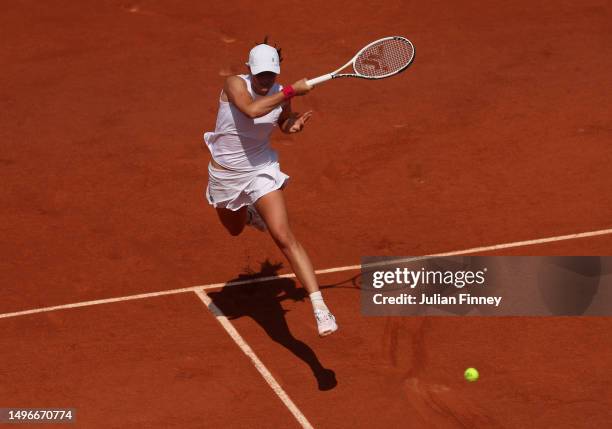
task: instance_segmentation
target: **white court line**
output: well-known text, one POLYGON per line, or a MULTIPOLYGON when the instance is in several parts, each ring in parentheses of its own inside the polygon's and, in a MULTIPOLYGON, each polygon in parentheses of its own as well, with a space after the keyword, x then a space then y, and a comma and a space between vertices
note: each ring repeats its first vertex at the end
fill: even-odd
MULTIPOLYGON (((40 308, 8 313, 0 314, 0 319, 54 311, 75 308, 104 304, 150 298, 161 296, 190 292, 196 292, 200 290, 216 289, 227 286, 234 286, 238 285, 259 283, 284 278, 295 278, 295 273, 290 273, 277 276, 273 276, 242 280, 231 282, 217 283, 163 291, 82 302, 40 308)), ((530 240, 499 244, 462 250, 458 250, 415 258, 411 260, 435 257, 454 256, 475 253, 480 253, 511 248, 561 241, 599 236, 612 234, 612 228, 601 230, 530 240)), ((340 267, 318 270, 314 271, 317 275, 338 272, 359 270, 362 265, 351 265, 340 267)), ((393 261, 384 261, 388 264, 398 263, 398 259, 393 261)), ((375 266, 371 264, 367 266, 375 266)))
POLYGON ((250 347, 227 318, 219 308, 213 303, 211 299, 204 290, 200 289, 195 292, 213 314, 234 341, 243 352, 252 362, 255 367, 276 394, 304 429, 314 429, 304 415, 290 398, 280 385, 250 347))

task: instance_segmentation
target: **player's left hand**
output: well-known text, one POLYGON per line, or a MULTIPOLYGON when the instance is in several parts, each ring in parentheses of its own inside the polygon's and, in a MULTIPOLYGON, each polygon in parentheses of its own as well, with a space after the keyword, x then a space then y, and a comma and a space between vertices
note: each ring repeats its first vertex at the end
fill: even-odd
POLYGON ((293 123, 290 127, 289 129, 289 133, 296 133, 302 131, 303 128, 306 123, 310 118, 312 114, 312 111, 308 111, 296 117, 293 123))

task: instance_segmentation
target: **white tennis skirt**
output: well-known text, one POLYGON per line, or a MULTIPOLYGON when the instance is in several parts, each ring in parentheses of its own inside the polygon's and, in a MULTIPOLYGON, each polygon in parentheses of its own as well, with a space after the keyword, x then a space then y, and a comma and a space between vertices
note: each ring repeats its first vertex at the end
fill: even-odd
POLYGON ((209 181, 206 190, 206 198, 209 203, 216 208, 224 208, 236 211, 244 206, 253 204, 260 198, 268 193, 284 187, 290 177, 282 172, 278 162, 274 162, 254 171, 245 172, 230 170, 225 170, 216 168, 209 163, 208 169, 209 175, 209 181))

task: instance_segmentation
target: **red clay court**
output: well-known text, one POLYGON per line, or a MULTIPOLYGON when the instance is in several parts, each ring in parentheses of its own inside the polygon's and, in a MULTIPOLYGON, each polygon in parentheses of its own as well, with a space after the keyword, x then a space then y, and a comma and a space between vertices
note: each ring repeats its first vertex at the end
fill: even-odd
POLYGON ((355 283, 360 257, 452 253, 515 255, 609 255, 612 247, 612 127, 609 105, 612 92, 612 6, 609 1, 418 2, 394 1, 373 4, 315 0, 310 2, 32 1, 6 2, 0 15, 1 40, 0 269, 0 408, 76 408, 78 428, 442 428, 609 427, 612 423, 611 319, 602 317, 403 317, 362 317, 355 283), (322 340, 317 336, 308 299, 269 236, 250 230, 237 237, 228 236, 203 198, 209 155, 201 146, 203 131, 212 129, 224 76, 241 73, 249 48, 267 34, 284 49, 281 83, 327 73, 372 40, 393 34, 407 36, 416 45, 416 61, 405 74, 375 82, 350 79, 327 82, 293 103, 296 111, 315 110, 305 132, 295 137, 275 132, 271 140, 291 181, 285 193, 294 231, 311 256, 327 300, 339 320, 340 332, 322 340), (461 376, 467 366, 479 368, 481 380, 469 384, 461 376))

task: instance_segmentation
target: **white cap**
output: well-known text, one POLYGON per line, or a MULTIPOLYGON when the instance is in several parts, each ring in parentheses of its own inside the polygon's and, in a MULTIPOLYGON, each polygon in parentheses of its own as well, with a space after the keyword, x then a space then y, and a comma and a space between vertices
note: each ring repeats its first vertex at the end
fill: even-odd
POLYGON ((271 46, 264 44, 260 44, 251 49, 249 56, 249 60, 247 64, 251 69, 251 74, 257 74, 266 71, 272 72, 276 74, 280 74, 280 59, 277 50, 271 46))

